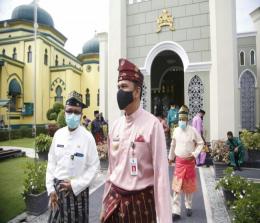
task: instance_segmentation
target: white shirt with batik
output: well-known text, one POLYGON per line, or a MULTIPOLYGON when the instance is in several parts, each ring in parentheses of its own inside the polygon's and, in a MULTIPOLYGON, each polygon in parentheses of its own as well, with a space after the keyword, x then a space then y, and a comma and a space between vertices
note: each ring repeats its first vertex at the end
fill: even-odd
POLYGON ((49 194, 54 191, 54 179, 56 178, 59 180, 71 180, 71 184, 73 192, 76 196, 90 185, 91 182, 94 178, 98 170, 100 164, 95 141, 91 133, 87 131, 84 127, 80 126, 72 132, 66 127, 62 128, 57 131, 54 136, 53 139, 48 156, 48 162, 46 174, 46 185, 48 193, 49 194))

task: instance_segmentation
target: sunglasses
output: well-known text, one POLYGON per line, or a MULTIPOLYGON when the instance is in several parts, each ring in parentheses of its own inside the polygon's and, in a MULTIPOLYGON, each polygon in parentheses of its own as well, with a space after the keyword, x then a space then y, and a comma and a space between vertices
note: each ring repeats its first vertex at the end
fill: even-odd
POLYGON ((64 111, 68 114, 70 114, 75 113, 73 114, 78 115, 82 114, 82 112, 77 110, 66 110, 64 111))

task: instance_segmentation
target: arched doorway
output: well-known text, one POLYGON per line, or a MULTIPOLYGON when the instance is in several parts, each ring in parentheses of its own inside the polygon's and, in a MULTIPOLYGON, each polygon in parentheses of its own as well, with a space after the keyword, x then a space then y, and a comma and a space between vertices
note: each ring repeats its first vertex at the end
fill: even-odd
POLYGON ((180 107, 184 102, 184 71, 183 64, 182 60, 178 54, 173 51, 165 50, 156 55, 152 63, 151 70, 151 111, 154 115, 157 110, 163 111, 163 113, 166 117, 169 107, 170 103, 173 100, 180 107))
POLYGON ((251 73, 248 69, 241 74, 240 79, 240 88, 241 88, 240 92, 240 96, 241 116, 241 124, 243 129, 254 130, 255 130, 256 124, 256 112, 255 114, 256 108, 256 98, 255 87, 256 83, 255 81, 255 77, 252 72, 251 73))

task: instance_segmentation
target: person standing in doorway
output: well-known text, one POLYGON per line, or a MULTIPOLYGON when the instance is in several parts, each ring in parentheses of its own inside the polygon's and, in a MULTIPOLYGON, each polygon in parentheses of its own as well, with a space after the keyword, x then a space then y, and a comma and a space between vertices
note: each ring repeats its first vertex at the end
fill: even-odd
MULTIPOLYGON (((194 117, 192 121, 192 125, 198 132, 201 136, 204 142, 204 146, 205 145, 203 148, 205 147, 206 149, 206 143, 205 139, 203 135, 203 120, 205 113, 205 111, 201 109, 200 109, 198 113, 194 117)), ((205 164, 206 154, 207 154, 205 150, 203 149, 202 150, 198 156, 196 160, 197 167, 205 164)))
POLYGON ((172 135, 174 130, 178 125, 178 110, 174 101, 171 101, 170 104, 170 108, 167 115, 167 123, 170 129, 170 136, 172 139, 172 135))
POLYGON ((179 109, 179 118, 178 127, 174 129, 168 160, 169 158, 169 164, 171 164, 175 161, 175 168, 174 172, 172 185, 173 193, 173 203, 172 207, 173 217, 173 221, 180 219, 181 209, 181 192, 184 192, 186 212, 187 216, 192 216, 192 198, 193 194, 196 190, 196 179, 195 160, 201 151, 204 143, 200 135, 197 130, 188 124, 188 107, 184 105, 179 109))
POLYGON ((124 115, 114 122, 109 132, 109 160, 108 177, 105 184, 104 196, 100 218, 102 222, 108 223, 117 222, 150 222, 171 223, 170 191, 165 137, 162 125, 157 118, 140 107, 141 95, 142 95, 143 75, 137 67, 132 63, 125 59, 119 59, 119 68, 117 100, 119 108, 124 111, 124 115))

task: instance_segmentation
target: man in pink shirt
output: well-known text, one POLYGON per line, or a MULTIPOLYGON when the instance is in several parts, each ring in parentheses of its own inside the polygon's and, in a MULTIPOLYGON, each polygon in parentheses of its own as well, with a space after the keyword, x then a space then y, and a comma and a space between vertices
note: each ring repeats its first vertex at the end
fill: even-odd
POLYGON ((171 216, 170 195, 170 190, 165 135, 161 124, 157 118, 140 107, 140 102, 142 93, 143 75, 135 65, 125 59, 119 59, 119 65, 118 90, 117 99, 120 110, 124 110, 125 114, 113 123, 112 127, 110 128, 108 140, 109 146, 109 161, 108 176, 105 187, 101 213, 100 218, 101 222, 109 223, 112 222, 153 222, 168 223, 172 222, 171 216))
MULTIPOLYGON (((205 145, 206 143, 206 142, 203 136, 203 118, 205 114, 205 112, 204 110, 200 110, 197 114, 196 117, 195 115, 192 121, 192 125, 198 132, 201 136, 204 142, 205 145)), ((197 167, 198 166, 204 165, 206 157, 206 151, 204 151, 202 150, 196 160, 197 167)))

